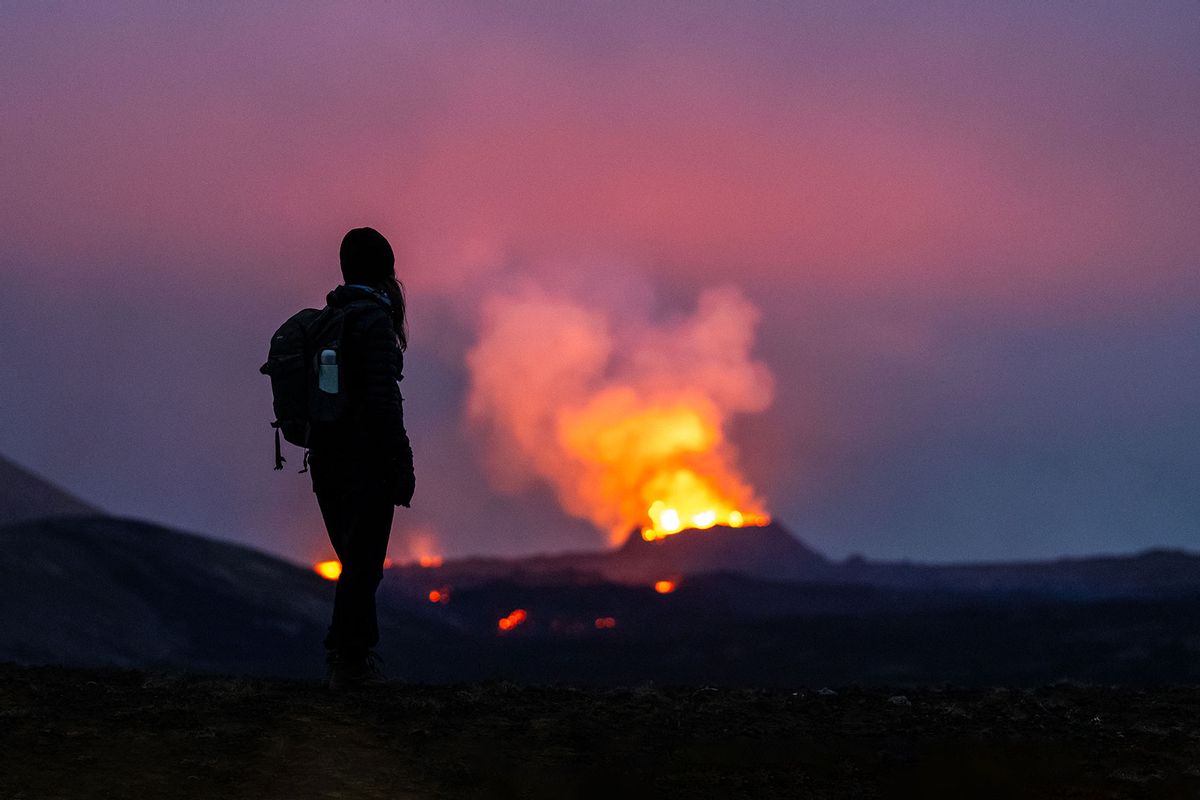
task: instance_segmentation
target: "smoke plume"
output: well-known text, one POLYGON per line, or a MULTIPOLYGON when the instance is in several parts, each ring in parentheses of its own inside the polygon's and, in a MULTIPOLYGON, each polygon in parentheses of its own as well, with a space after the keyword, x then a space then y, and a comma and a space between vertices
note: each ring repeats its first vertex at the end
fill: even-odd
POLYGON ((532 283, 485 300, 479 338, 469 352, 468 418, 484 433, 489 472, 498 489, 516 494, 539 480, 551 486, 565 512, 590 521, 616 542, 634 526, 642 526, 645 536, 668 535, 682 528, 751 522, 763 518, 762 502, 737 470, 736 453, 724 434, 734 414, 760 412, 772 402, 773 378, 767 367, 750 356, 759 311, 734 287, 704 290, 693 312, 661 319, 631 319, 627 307, 599 307, 593 293, 585 303, 576 292, 552 292, 532 283))

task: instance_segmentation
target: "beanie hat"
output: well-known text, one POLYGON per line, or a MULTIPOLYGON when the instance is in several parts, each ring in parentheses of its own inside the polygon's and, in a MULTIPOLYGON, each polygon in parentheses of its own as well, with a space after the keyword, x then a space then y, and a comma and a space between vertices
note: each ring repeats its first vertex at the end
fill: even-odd
POLYGON ((350 230, 342 240, 339 253, 342 275, 346 284, 359 283, 369 285, 375 285, 387 278, 394 276, 395 260, 394 253, 387 239, 373 228, 363 227, 350 230))

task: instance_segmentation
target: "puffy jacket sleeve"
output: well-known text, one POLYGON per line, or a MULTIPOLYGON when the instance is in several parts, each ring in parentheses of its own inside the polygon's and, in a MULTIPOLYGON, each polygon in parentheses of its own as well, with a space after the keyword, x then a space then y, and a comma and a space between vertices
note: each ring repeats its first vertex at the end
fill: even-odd
POLYGON ((403 400, 398 384, 402 377, 402 354, 389 317, 383 313, 371 313, 363 320, 362 343, 364 392, 363 399, 363 415, 368 427, 387 447, 394 465, 402 471, 413 472, 413 455, 403 418, 403 400))

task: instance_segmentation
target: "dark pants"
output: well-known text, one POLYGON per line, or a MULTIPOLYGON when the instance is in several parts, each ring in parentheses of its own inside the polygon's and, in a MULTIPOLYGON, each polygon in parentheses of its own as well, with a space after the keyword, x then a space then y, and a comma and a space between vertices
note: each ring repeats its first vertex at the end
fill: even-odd
POLYGON ((361 656, 378 643, 379 636, 375 598, 376 589, 381 581, 394 510, 386 481, 377 474, 364 476, 350 465, 322 459, 319 455, 311 459, 315 494, 332 544, 343 569, 336 585, 333 617, 325 641, 325 648, 350 656, 361 656))

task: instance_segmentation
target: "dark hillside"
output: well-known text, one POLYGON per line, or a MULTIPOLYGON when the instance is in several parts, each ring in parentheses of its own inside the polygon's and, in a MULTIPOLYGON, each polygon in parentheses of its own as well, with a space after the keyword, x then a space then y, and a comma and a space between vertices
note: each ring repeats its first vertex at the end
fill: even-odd
MULTIPOLYGON (((1146 685, 1167 681, 1200 682, 1200 592, 1082 598, 1048 593, 771 581, 728 572, 679 576, 671 593, 658 593, 650 581, 614 582, 592 574, 532 573, 457 582, 454 564, 440 569, 389 569, 379 594, 383 655, 394 673, 432 684, 489 680, 610 686, 645 682, 788 688, 808 684, 1038 684, 1063 678, 1146 685), (502 631, 497 623, 519 608, 523 613, 521 625, 502 631), (448 595, 448 602, 430 602, 430 591, 448 595)), ((322 643, 335 587, 309 570, 250 549, 131 520, 76 517, 27 522, 0 529, 0 659, 31 663, 177 669, 317 679, 324 670, 322 643)), ((655 548, 649 574, 678 574, 655 548)), ((805 556, 798 541, 786 550, 805 556)))
MULTIPOLYGON (((97 517, 34 521, 0 529, 0 658, 30 663, 189 668, 197 670, 317 677, 322 671, 320 643, 327 625, 333 585, 307 570, 250 549, 131 520, 97 517)), ((439 624, 387 608, 382 616, 395 641, 453 639, 439 624)))
POLYGON ((0 456, 0 526, 32 519, 57 516, 83 515, 94 516, 100 514, 99 510, 30 471, 0 456))

